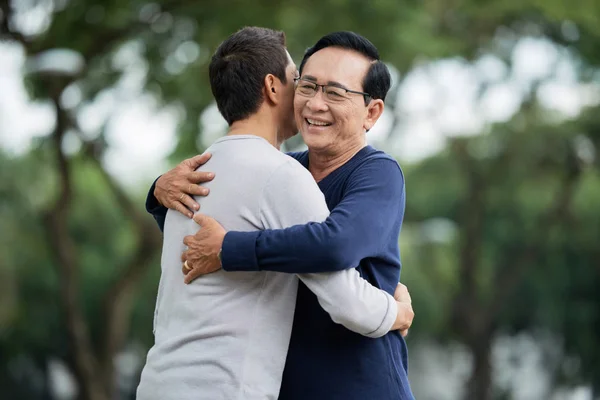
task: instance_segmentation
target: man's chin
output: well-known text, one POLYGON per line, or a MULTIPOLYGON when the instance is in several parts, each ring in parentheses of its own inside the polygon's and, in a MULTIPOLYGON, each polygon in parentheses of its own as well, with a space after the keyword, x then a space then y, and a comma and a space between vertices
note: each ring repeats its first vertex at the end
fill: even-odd
POLYGON ((326 138, 312 134, 305 134, 301 133, 304 142, 310 151, 317 152, 326 151, 332 144, 330 141, 326 140, 326 138))

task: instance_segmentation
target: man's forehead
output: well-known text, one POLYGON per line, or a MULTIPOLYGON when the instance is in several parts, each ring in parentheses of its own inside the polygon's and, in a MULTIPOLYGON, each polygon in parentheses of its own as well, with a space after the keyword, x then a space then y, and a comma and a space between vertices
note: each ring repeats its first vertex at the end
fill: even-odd
POLYGON ((357 51, 336 47, 328 47, 315 52, 312 56, 308 58, 303 68, 302 75, 307 75, 320 81, 322 80, 343 82, 345 80, 358 80, 362 81, 370 65, 371 61, 365 56, 357 51))

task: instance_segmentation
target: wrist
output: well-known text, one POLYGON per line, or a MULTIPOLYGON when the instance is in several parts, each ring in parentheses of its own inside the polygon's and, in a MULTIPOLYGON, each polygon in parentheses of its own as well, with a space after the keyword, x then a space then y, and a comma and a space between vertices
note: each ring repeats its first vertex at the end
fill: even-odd
POLYGON ((222 245, 222 268, 226 271, 259 271, 256 255, 256 239, 260 231, 243 232, 229 231, 225 235, 222 245))
POLYGON ((156 182, 155 182, 153 194, 155 200, 158 205, 163 206, 165 205, 160 201, 159 194, 160 189, 159 186, 159 181, 161 180, 162 176, 158 178, 157 178, 156 182))
POLYGON ((158 206, 160 206, 164 207, 164 205, 162 203, 159 199, 156 193, 156 190, 153 194, 155 201, 158 206))
POLYGON ((152 213, 154 209, 158 208, 163 206, 158 199, 156 195, 157 193, 157 183, 160 178, 159 176, 152 184, 150 188, 146 197, 146 203, 145 205, 148 212, 152 213))

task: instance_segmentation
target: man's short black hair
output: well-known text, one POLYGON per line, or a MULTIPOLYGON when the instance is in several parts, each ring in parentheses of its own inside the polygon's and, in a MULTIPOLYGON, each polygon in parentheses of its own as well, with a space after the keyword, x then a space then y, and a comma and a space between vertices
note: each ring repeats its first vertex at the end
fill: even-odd
MULTIPOLYGON (((362 36, 353 32, 347 31, 340 31, 331 33, 322 37, 315 45, 307 49, 305 53, 299 68, 301 74, 306 63, 309 58, 318 51, 328 47, 337 47, 350 50, 355 51, 367 57, 372 63, 366 75, 363 80, 363 86, 362 91, 369 94, 371 98, 384 100, 391 86, 391 75, 386 65, 380 61, 379 53, 377 49, 369 40, 362 36)), ((365 104, 369 104, 369 98, 365 95, 365 104)))
POLYGON ((236 121, 244 119, 257 111, 263 100, 262 91, 266 74, 272 74, 286 84, 286 68, 289 62, 285 47, 285 34, 280 31, 257 27, 245 27, 232 35, 222 42, 213 55, 209 67, 209 74, 212 93, 217 103, 218 109, 229 125, 236 121))

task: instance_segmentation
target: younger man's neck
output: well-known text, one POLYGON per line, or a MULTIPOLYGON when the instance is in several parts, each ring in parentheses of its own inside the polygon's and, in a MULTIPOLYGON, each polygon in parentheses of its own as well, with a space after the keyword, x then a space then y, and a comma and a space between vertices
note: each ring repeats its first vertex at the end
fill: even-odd
POLYGON ((252 135, 262 137, 279 150, 282 143, 279 140, 276 127, 272 122, 259 117, 257 114, 246 119, 234 122, 230 127, 227 135, 252 135))

